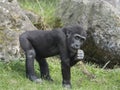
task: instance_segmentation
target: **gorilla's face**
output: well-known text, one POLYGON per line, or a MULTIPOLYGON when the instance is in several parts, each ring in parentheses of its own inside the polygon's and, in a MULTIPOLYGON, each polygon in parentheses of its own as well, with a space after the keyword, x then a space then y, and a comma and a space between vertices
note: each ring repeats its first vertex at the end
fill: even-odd
POLYGON ((69 27, 64 28, 64 29, 67 39, 66 38, 67 43, 67 47, 70 54, 71 55, 75 55, 77 52, 81 47, 81 46, 86 39, 86 35, 87 36, 85 29, 84 31, 83 28, 81 28, 78 24, 77 26, 69 27))
POLYGON ((76 54, 77 54, 78 50, 80 50, 81 46, 86 39, 86 37, 79 35, 81 34, 74 33, 76 34, 71 34, 67 41, 68 43, 68 49, 70 52, 70 56, 72 56, 76 54))
POLYGON ((81 49, 80 48, 81 46, 85 40, 85 37, 78 34, 74 34, 73 36, 72 34, 70 47, 75 50, 81 49))

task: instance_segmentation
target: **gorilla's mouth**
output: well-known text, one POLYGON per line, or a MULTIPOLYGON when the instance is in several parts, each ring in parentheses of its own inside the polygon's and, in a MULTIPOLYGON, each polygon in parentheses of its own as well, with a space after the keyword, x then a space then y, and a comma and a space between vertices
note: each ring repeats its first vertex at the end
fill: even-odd
POLYGON ((75 49, 71 47, 70 49, 69 47, 69 53, 71 57, 76 56, 77 56, 77 53, 78 49, 75 49))
POLYGON ((77 53, 78 49, 71 47, 70 51, 73 53, 77 53))

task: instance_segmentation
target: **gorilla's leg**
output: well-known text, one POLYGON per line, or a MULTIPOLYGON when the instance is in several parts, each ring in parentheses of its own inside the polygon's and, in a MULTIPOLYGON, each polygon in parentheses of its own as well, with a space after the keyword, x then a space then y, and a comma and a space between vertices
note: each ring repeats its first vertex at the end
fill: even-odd
POLYGON ((34 70, 34 62, 35 56, 36 54, 34 49, 28 39, 25 38, 27 37, 22 36, 24 37, 20 37, 20 44, 24 51, 25 51, 26 61, 26 77, 30 79, 31 81, 38 82, 38 83, 42 81, 36 77, 34 70))
POLYGON ((45 58, 39 59, 41 58, 36 57, 37 60, 39 64, 41 76, 41 78, 49 81, 53 81, 51 78, 50 74, 49 73, 48 63, 47 62, 45 58))
POLYGON ((26 53, 26 76, 31 80, 33 81, 38 78, 35 76, 34 67, 34 63, 35 53, 34 49, 29 49, 31 50, 27 50, 26 53))
POLYGON ((70 88, 71 88, 70 78, 71 80, 70 71, 70 65, 69 67, 68 63, 62 61, 61 64, 62 73, 63 81, 62 80, 63 87, 70 88))

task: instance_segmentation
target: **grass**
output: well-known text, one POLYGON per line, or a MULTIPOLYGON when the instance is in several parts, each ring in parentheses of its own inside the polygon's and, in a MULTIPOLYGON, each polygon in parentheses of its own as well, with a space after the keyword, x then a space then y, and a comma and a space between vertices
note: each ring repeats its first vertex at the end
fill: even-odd
POLYGON ((59 1, 60 0, 17 0, 19 1, 22 8, 29 10, 37 14, 42 17, 43 20, 45 24, 49 25, 49 27, 53 28, 55 26, 56 22, 56 18, 55 13, 57 5, 59 1))
MULTIPOLYGON (((60 64, 59 60, 54 60, 57 58, 48 58, 49 66, 51 75, 55 82, 51 83, 43 80, 43 83, 41 84, 37 84, 28 80, 25 76, 25 62, 24 60, 20 61, 21 60, 12 61, 8 63, 0 62, 0 90, 64 90, 61 83, 62 81, 61 71, 60 64)), ((72 90, 120 90, 120 69, 106 70, 105 70, 98 68, 94 68, 97 66, 88 64, 86 66, 88 70, 96 76, 96 78, 94 79, 90 79, 84 74, 83 74, 79 65, 78 63, 75 67, 72 67, 71 72, 71 74, 72 90)), ((35 69, 38 76, 39 76, 39 69, 37 63, 35 63, 35 69)))

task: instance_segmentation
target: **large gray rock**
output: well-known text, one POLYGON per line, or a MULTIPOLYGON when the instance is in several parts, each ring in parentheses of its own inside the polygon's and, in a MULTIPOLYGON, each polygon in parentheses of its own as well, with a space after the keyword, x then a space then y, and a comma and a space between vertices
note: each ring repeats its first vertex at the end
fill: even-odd
POLYGON ((112 67, 114 65, 120 65, 120 14, 117 8, 116 8, 105 0, 61 0, 57 13, 58 17, 61 18, 61 19, 65 25, 75 24, 76 23, 81 25, 88 33, 88 38, 84 46, 86 57, 85 59, 88 61, 92 61, 100 64, 103 65, 108 62, 110 62, 108 65, 108 67, 112 67))
POLYGON ((120 10, 120 0, 104 0, 110 3, 112 5, 119 10, 120 10))
POLYGON ((19 6, 19 5, 16 0, 0 0, 0 59, 3 60, 13 60, 17 58, 19 58, 20 53, 19 40, 18 41, 19 37, 19 33, 20 34, 26 30, 34 30, 36 29, 32 24, 30 20, 28 18, 23 12, 19 6))

